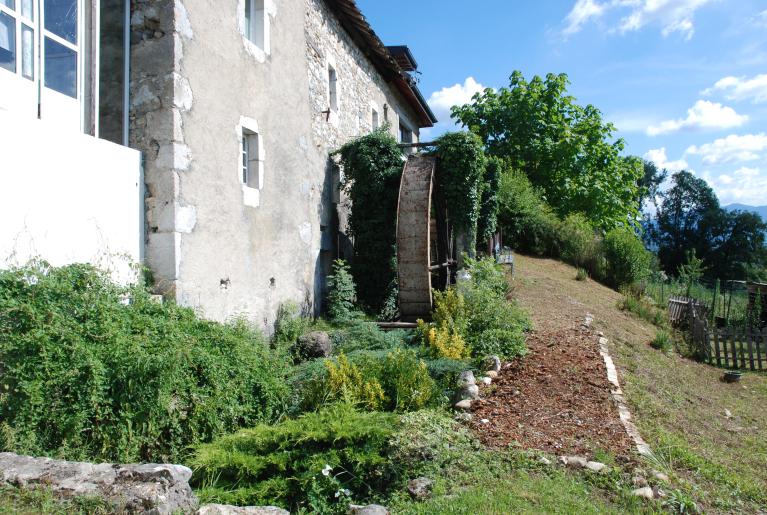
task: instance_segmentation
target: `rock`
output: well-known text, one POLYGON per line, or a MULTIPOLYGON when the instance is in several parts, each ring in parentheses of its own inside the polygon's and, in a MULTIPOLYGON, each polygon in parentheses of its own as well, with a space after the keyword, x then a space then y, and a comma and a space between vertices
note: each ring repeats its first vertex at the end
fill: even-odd
POLYGON ((597 334, 598 337, 603 337, 605 336, 604 332, 600 331, 598 331, 597 334))
POLYGON ((602 337, 600 337, 598 341, 599 344, 602 345, 606 345, 608 344, 608 340, 606 338, 602 337))
POLYGON ((455 409, 464 410, 468 410, 471 408, 472 404, 472 400, 468 399, 465 399, 455 403, 454 406, 455 409))
POLYGON ((414 500, 421 500, 428 499, 431 495, 433 487, 433 481, 425 477, 419 477, 408 482, 407 487, 408 492, 414 500))
POLYGON ((632 482, 635 487, 642 488, 648 486, 648 482, 647 481, 644 477, 640 476, 635 476, 632 478, 632 482))
POLYGON ((648 486, 646 487, 639 488, 632 491, 632 495, 643 498, 648 499, 654 499, 655 495, 651 487, 648 486))
POLYGON ((550 460, 547 458, 542 456, 537 459, 538 463, 540 463, 547 466, 552 464, 551 460, 550 460))
POLYGON ((663 482, 669 482, 669 478, 666 474, 656 470, 653 470, 652 473, 655 479, 656 479, 663 482))
POLYGON ((380 505, 371 504, 366 506, 356 505, 349 505, 348 515, 390 515, 389 509, 385 507, 380 505))
POLYGON ((733 416, 730 410, 726 409, 725 408, 724 413, 725 418, 731 419, 733 416))
POLYGON ((200 507, 195 515, 290 515, 289 511, 273 506, 266 506, 262 507, 258 506, 239 507, 235 506, 216 504, 207 504, 200 507))
POLYGON ((456 421, 463 422, 468 422, 472 420, 473 418, 472 414, 464 412, 459 412, 455 414, 454 418, 456 421))
POLYGON ((475 384, 465 386, 456 392, 456 401, 460 401, 468 399, 475 400, 479 398, 479 387, 475 384))
POLYGON ((480 377, 480 382, 485 385, 489 385, 492 384, 492 379, 489 377, 484 376, 486 377, 480 377))
POLYGON ((592 461, 588 461, 585 466, 588 470, 596 473, 607 472, 608 466, 603 463, 592 461))
POLYGON ((491 371, 500 372, 502 365, 500 358, 494 355, 493 356, 489 356, 485 359, 484 364, 486 370, 491 371))
POLYGON ((112 504, 115 512, 151 513, 161 515, 179 512, 194 512, 198 503, 188 483, 192 473, 190 469, 181 465, 157 464, 124 465, 114 464, 97 464, 28 457, 9 453, 0 453, 0 484, 11 484, 22 488, 42 485, 60 497, 85 496, 98 497, 112 504))
POLYGON ((323 331, 314 331, 299 337, 294 347, 297 354, 306 358, 326 358, 332 356, 333 345, 329 335, 323 331))
POLYGON ((486 376, 492 379, 494 379, 498 377, 498 372, 490 370, 488 371, 486 371, 485 374, 486 376))
POLYGON ((483 424, 489 424, 489 419, 482 419, 479 421, 483 424))
POLYGON ((588 462, 587 458, 576 456, 560 456, 559 461, 564 465, 569 467, 578 468, 585 468, 588 462))
POLYGON ((470 385, 476 385, 476 380, 474 375, 471 370, 466 370, 461 373, 458 380, 458 387, 461 388, 470 385))
POLYGON ((652 488, 654 498, 657 499, 663 498, 667 497, 667 494, 660 488, 656 486, 652 488))

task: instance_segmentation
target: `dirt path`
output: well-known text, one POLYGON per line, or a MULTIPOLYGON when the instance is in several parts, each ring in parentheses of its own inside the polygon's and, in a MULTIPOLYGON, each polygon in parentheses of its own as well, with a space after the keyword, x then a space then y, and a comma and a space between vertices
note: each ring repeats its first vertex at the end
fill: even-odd
POLYGON ((634 448, 619 419, 617 410, 611 398, 603 360, 599 352, 597 331, 582 329, 580 325, 587 313, 599 312, 597 325, 618 317, 625 323, 628 318, 615 307, 619 294, 599 285, 575 281, 570 267, 553 261, 518 258, 514 296, 531 315, 535 329, 527 339, 529 355, 506 366, 499 378, 475 405, 472 425, 484 443, 492 448, 516 444, 557 454, 577 454, 592 457, 601 450, 629 460, 634 448), (601 290, 594 296, 591 286, 601 290))

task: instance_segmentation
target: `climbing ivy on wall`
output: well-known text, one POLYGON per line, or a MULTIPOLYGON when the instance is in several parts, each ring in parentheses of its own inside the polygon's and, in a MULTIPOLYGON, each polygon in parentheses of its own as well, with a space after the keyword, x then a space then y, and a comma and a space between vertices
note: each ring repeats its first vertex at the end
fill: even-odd
POLYGON ((478 247, 487 241, 496 231, 499 202, 498 194, 501 172, 503 167, 503 163, 501 159, 495 157, 491 157, 487 159, 480 202, 480 207, 477 232, 477 243, 478 247))
POLYGON ((435 154, 439 159, 438 163, 439 185, 446 203, 450 221, 458 232, 467 235, 468 239, 460 250, 470 252, 475 248, 477 225, 480 212, 480 204, 486 160, 481 139, 473 133, 467 132, 444 133, 436 142, 435 154))
POLYGON ((344 172, 342 187, 347 194, 351 205, 348 231, 354 239, 354 253, 351 265, 352 274, 357 284, 357 293, 359 301, 372 311, 379 312, 396 287, 396 222, 399 186, 403 165, 403 157, 395 139, 389 134, 387 126, 348 143, 336 152, 344 172))

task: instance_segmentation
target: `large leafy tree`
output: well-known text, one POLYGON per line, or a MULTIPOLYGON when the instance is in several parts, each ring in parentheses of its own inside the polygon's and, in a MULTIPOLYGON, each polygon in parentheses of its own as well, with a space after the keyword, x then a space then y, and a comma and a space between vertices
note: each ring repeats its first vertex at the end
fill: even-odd
POLYGON ((561 217, 573 212, 583 212, 594 225, 606 230, 618 226, 637 223, 639 216, 639 181, 643 174, 642 162, 637 158, 620 156, 625 144, 621 139, 613 140, 614 125, 602 121, 601 112, 593 105, 581 106, 567 92, 568 80, 565 74, 546 76, 545 80, 537 76, 528 82, 518 70, 511 75, 509 87, 496 90, 488 89, 474 96, 471 104, 453 107, 453 117, 482 138, 488 153, 502 158, 513 168, 526 174, 534 186, 541 188, 547 201, 561 217))
POLYGON ((757 214, 740 211, 730 212, 721 208, 715 193, 705 181, 685 170, 672 176, 672 186, 660 196, 662 200, 652 227, 651 240, 657 246, 660 263, 667 272, 677 275, 692 250, 703 260, 706 276, 710 278, 731 279, 744 279, 750 269, 763 267, 765 262, 765 232, 767 226, 757 214))

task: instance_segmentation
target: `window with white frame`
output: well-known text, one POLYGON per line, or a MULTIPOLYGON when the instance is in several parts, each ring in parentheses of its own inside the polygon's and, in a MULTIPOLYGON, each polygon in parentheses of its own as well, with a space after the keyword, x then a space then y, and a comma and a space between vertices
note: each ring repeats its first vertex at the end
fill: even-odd
POLYGON ((329 108, 331 112, 338 112, 338 80, 337 73, 335 69, 332 65, 328 65, 328 92, 329 108))
POLYGON ((373 131, 377 130, 380 126, 379 118, 379 114, 377 110, 373 107, 371 110, 371 124, 373 131))
POLYGON ((13 103, 10 108, 35 112, 40 118, 59 122, 76 129, 80 128, 83 91, 84 48, 81 40, 85 31, 82 21, 88 20, 91 13, 90 5, 85 6, 83 0, 0 0, 0 90, 5 98, 0 100, 0 104, 13 103))
POLYGON ((269 34, 269 20, 264 0, 244 0, 245 4, 245 21, 244 34, 246 38, 264 52, 268 52, 269 34))
POLYGON ((260 135, 255 132, 243 127, 241 138, 241 180, 243 185, 251 188, 260 190, 263 186, 263 165, 260 135))

